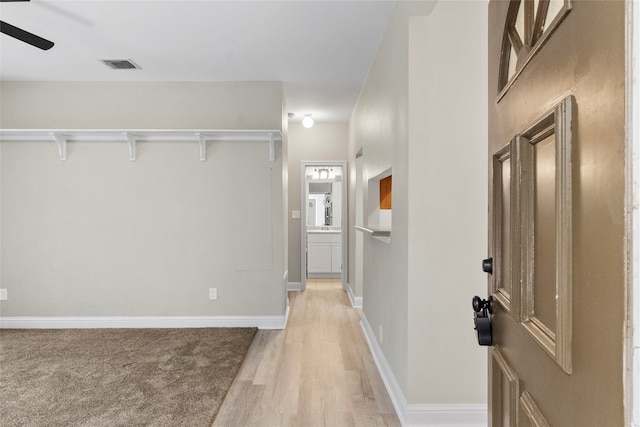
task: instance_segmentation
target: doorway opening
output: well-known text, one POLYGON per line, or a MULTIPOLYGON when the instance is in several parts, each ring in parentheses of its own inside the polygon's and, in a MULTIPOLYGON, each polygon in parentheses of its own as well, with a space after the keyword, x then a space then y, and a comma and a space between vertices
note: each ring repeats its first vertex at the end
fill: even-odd
POLYGON ((346 289, 348 236, 347 229, 347 206, 346 161, 303 161, 301 165, 302 189, 301 210, 301 286, 304 291, 307 286, 307 278, 316 281, 338 282, 342 289, 346 289))

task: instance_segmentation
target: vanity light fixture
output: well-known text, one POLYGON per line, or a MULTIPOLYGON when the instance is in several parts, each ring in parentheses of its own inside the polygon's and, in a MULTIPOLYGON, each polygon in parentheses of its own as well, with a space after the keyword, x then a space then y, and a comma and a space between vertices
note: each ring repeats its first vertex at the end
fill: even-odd
POLYGON ((311 116, 311 114, 305 114, 305 116, 302 122, 303 126, 306 128, 310 128, 313 126, 314 122, 311 116))
POLYGON ((316 179, 331 179, 335 177, 334 173, 333 172, 333 168, 329 169, 328 170, 326 167, 316 168, 314 170, 313 178, 316 179))

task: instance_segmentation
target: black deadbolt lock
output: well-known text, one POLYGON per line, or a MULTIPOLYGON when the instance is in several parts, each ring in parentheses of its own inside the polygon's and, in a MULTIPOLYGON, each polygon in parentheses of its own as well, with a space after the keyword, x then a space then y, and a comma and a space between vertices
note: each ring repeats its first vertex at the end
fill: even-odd
POLYGON ((479 296, 475 296, 472 301, 472 305, 474 312, 474 328, 476 331, 478 343, 482 346, 492 346, 492 335, 491 314, 493 314, 494 302, 493 296, 490 296, 488 300, 482 300, 479 296))
POLYGON ((490 274, 494 273, 493 272, 493 258, 487 258, 482 261, 482 268, 483 272, 490 274))

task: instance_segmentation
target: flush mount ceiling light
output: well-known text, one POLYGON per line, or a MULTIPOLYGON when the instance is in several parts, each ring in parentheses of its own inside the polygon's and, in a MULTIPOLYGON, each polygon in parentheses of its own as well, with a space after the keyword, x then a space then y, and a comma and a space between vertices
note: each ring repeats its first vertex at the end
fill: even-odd
POLYGON ((314 122, 311 116, 311 114, 306 114, 302 122, 303 126, 306 128, 310 128, 313 126, 314 122))

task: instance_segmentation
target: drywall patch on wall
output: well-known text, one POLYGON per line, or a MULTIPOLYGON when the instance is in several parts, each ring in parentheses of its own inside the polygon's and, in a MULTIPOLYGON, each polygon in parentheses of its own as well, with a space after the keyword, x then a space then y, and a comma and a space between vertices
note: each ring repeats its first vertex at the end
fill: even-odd
POLYGON ((235 268, 239 271, 263 271, 273 269, 272 247, 273 243, 272 216, 272 180, 273 172, 270 167, 239 167, 234 172, 233 178, 222 185, 228 185, 234 188, 234 216, 236 235, 233 243, 235 252, 235 268))

